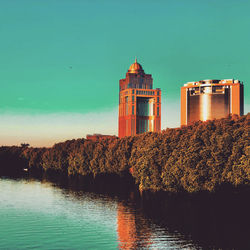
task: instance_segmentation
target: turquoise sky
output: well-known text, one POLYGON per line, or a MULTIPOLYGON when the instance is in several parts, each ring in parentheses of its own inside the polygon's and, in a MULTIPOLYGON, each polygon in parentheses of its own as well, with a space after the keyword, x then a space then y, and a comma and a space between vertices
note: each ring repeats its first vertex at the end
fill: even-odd
POLYGON ((25 141, 35 145, 50 145, 54 142, 75 137, 83 137, 87 133, 99 132, 113 134, 117 133, 118 80, 124 78, 127 71, 136 56, 146 72, 152 74, 154 81, 154 87, 162 88, 163 104, 162 116, 163 116, 162 128, 179 126, 179 108, 180 88, 185 82, 206 79, 222 79, 234 78, 242 80, 245 85, 245 113, 249 112, 250 102, 249 84, 250 80, 250 27, 250 0, 125 0, 19 0, 0 0, 0 144, 18 144, 25 141))

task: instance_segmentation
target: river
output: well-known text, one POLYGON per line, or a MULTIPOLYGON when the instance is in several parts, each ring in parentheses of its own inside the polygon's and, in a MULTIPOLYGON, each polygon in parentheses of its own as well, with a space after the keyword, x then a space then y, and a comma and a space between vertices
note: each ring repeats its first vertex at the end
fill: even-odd
MULTIPOLYGON (((249 249, 249 229, 247 208, 240 208, 241 213, 236 215, 235 206, 232 212, 229 206, 223 202, 230 211, 223 211, 224 208, 217 207, 219 212, 214 211, 214 206, 207 208, 212 198, 205 204, 198 199, 192 200, 181 197, 170 197, 167 201, 161 202, 154 200, 138 198, 138 195, 130 190, 119 196, 119 192, 107 192, 77 189, 43 179, 39 180, 28 178, 20 179, 0 178, 0 249, 120 249, 201 249, 205 248, 222 249, 249 249)), ((232 201, 239 203, 239 199, 232 201)))

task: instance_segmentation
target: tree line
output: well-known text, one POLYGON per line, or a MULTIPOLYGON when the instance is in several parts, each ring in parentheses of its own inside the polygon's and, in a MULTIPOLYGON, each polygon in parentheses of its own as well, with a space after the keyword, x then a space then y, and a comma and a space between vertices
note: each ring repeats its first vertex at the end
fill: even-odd
POLYGON ((14 147, 0 147, 0 173, 15 172, 21 172, 24 166, 31 172, 58 174, 64 174, 70 176, 91 176, 95 177, 99 175, 114 174, 122 176, 129 174, 133 177, 140 190, 183 192, 214 191, 218 187, 224 184, 229 184, 235 186, 250 184, 250 155, 249 128, 250 114, 239 117, 235 116, 218 120, 202 122, 196 122, 191 125, 173 129, 168 128, 159 133, 150 132, 131 137, 102 139, 97 141, 82 139, 70 140, 56 144, 50 148, 14 147))

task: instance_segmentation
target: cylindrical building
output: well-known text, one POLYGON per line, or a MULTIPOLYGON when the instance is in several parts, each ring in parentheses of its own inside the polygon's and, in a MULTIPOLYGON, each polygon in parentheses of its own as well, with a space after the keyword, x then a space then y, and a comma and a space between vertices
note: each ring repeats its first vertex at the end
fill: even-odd
POLYGON ((240 116, 244 114, 244 94, 243 83, 238 80, 230 79, 226 79, 222 80, 204 80, 196 82, 189 82, 185 84, 181 89, 181 125, 188 125, 195 121, 199 120, 204 121, 223 118, 231 114, 236 114, 240 116))

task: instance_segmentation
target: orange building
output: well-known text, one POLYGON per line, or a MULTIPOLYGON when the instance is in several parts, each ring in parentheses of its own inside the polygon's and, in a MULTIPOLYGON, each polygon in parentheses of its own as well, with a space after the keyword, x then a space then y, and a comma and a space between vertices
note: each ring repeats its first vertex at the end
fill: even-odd
POLYGON ((150 131, 155 132, 161 132, 161 90, 158 88, 153 90, 153 80, 151 74, 145 74, 143 69, 141 65, 135 59, 135 63, 132 64, 126 74, 126 78, 120 80, 119 103, 119 128, 118 135, 119 137, 132 136, 146 132, 150 131))
POLYGON ((203 121, 217 119, 221 118, 226 117, 231 114, 235 114, 240 116, 244 114, 244 92, 243 83, 238 80, 230 79, 226 79, 222 80, 204 80, 196 82, 189 82, 185 84, 181 89, 181 125, 188 125, 193 122, 199 120, 203 121))

